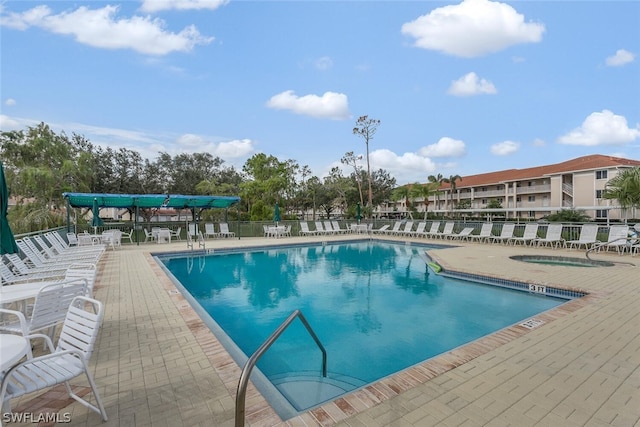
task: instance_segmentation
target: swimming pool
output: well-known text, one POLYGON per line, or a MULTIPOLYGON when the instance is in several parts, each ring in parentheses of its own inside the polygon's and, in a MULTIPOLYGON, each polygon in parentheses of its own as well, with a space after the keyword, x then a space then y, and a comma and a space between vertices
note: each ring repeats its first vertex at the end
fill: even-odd
POLYGON ((187 298, 203 317, 210 317, 210 326, 218 338, 241 366, 294 309, 301 310, 328 351, 328 379, 321 378, 321 354, 300 322, 294 322, 258 363, 260 379, 254 382, 284 420, 336 397, 561 304, 566 300, 454 279, 431 273, 425 267, 424 251, 430 246, 365 241, 334 244, 218 251, 211 255, 195 257, 176 254, 159 258, 188 294, 187 298))

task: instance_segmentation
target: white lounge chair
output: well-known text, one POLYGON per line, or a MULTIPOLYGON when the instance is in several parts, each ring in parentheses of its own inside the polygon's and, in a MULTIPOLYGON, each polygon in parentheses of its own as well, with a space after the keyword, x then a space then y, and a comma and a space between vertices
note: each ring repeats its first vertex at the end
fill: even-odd
POLYGON ((101 415, 103 420, 107 422, 107 415, 88 365, 104 315, 103 305, 99 301, 89 298, 80 296, 71 300, 64 309, 63 326, 55 350, 51 339, 47 336, 39 334, 29 337, 44 339, 50 353, 34 358, 30 358, 14 366, 2 375, 2 380, 0 386, 0 402, 3 414, 11 412, 10 400, 18 397, 63 383, 69 396, 101 415), (76 395, 69 386, 69 381, 83 374, 86 376, 96 401, 96 406, 76 395))
POLYGON ((583 224, 580 228, 580 233, 578 239, 574 240, 564 241, 563 245, 570 250, 574 248, 579 248, 583 246, 587 249, 592 248, 596 243, 600 243, 597 239, 597 235, 599 227, 597 224, 583 224))
POLYGON ((425 232, 425 237, 432 238, 436 238, 436 236, 439 232, 439 230, 441 222, 439 221, 433 221, 430 226, 429 230, 425 232))
POLYGON ((470 238, 471 241, 486 242, 492 237, 493 223, 489 222, 486 222, 482 224, 480 232, 478 235, 471 235, 470 238))
POLYGON ((466 227, 458 233, 454 233, 449 236, 453 240, 468 240, 474 230, 474 227, 466 227))
POLYGON ((390 226, 389 224, 386 224, 375 230, 372 230, 372 233, 377 234, 383 234, 388 230, 390 226))
POLYGON ((493 236, 489 239, 494 243, 507 243, 509 239, 513 238, 513 234, 515 229, 515 223, 504 223, 501 230, 500 235, 493 236))
POLYGON ((124 233, 124 231, 121 236, 121 240, 127 240, 131 243, 133 243, 133 238, 134 228, 130 229, 128 233, 124 233))
POLYGON ((177 229, 170 231, 170 236, 172 239, 174 238, 179 241, 181 241, 181 233, 182 227, 178 227, 177 229))
POLYGON ((555 249, 562 244, 564 240, 562 237, 563 224, 553 223, 548 225, 545 237, 536 239, 531 243, 533 246, 534 242, 538 247, 543 246, 551 246, 555 249))
POLYGON ((506 243, 516 245, 521 242, 525 246, 530 244, 532 242, 538 237, 537 235, 539 224, 532 222, 528 222, 525 226, 522 236, 514 236, 509 239, 506 243))
POLYGON ((205 223, 205 230, 204 237, 207 238, 214 238, 219 237, 219 235, 215 230, 214 224, 212 223, 205 223))
POLYGON ((609 229, 609 233, 608 237, 607 242, 602 245, 607 250, 615 249, 618 254, 623 254, 629 245, 628 246, 629 229, 629 225, 611 225, 609 229))
POLYGON ((436 233, 434 237, 442 239, 447 239, 455 235, 454 230, 455 223, 453 221, 449 221, 445 223, 445 224, 442 232, 436 233))
POLYGON ((235 237, 235 232, 233 232, 229 231, 228 224, 226 223, 219 223, 220 232, 218 234, 220 237, 225 238, 231 238, 235 237))
POLYGON ((331 222, 335 234, 345 234, 351 231, 345 228, 341 228, 341 227, 338 221, 332 220, 331 222))
POLYGON ((323 221, 324 229, 326 234, 332 234, 330 235, 336 234, 336 232, 333 228, 331 221, 327 220, 325 221, 323 221))
POLYGON ((396 221, 391 229, 387 229, 383 231, 380 232, 380 234, 391 235, 395 234, 400 231, 400 226, 401 228, 402 222, 400 221, 396 221))
POLYGON ((408 236, 415 237, 421 237, 424 235, 426 226, 426 222, 422 221, 420 222, 419 222, 416 228, 416 230, 411 231, 408 236))
POLYGON ((156 240, 156 236, 151 232, 149 232, 145 227, 144 231, 145 235, 145 239, 144 243, 146 243, 149 241, 154 241, 156 240))
POLYGON ((314 232, 316 231, 311 231, 309 228, 308 223, 305 221, 300 221, 300 230, 298 234, 301 236, 308 236, 317 234, 314 232))
POLYGON ((406 221, 403 228, 395 233, 395 235, 404 236, 409 236, 412 230, 414 221, 406 221))

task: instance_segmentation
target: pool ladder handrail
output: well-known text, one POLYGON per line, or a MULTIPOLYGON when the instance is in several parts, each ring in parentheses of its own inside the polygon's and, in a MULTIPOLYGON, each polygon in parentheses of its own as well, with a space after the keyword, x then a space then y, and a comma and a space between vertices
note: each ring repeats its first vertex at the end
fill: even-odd
MULTIPOLYGON (((622 240, 624 240, 631 241, 636 239, 629 237, 623 237, 607 242, 601 242, 591 247, 586 250, 585 255, 587 259, 592 260, 589 255, 591 251, 597 250, 613 242, 616 242, 622 240)), ((621 264, 630 265, 635 266, 635 264, 628 262, 618 261, 614 261, 614 263, 621 264)))
POLYGON ((244 366, 241 373, 237 389, 236 397, 235 426, 240 427, 244 426, 245 414, 245 405, 246 391, 251 372, 254 367, 260 358, 282 334, 291 323, 298 317, 320 349, 322 353, 322 363, 323 377, 327 377, 327 354, 324 347, 306 319, 300 310, 296 308, 289 316, 267 339, 253 354, 247 361, 244 366))

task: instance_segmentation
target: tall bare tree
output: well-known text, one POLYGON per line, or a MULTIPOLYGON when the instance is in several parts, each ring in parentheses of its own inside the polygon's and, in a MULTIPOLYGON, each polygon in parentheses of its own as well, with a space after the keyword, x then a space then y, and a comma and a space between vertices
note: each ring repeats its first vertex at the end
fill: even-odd
POLYGON ((373 201, 372 182, 370 166, 369 143, 373 138, 381 121, 377 119, 371 119, 366 115, 361 117, 357 120, 356 125, 353 129, 353 134, 361 137, 365 140, 366 148, 367 169, 368 187, 368 206, 372 214, 373 208, 373 201))

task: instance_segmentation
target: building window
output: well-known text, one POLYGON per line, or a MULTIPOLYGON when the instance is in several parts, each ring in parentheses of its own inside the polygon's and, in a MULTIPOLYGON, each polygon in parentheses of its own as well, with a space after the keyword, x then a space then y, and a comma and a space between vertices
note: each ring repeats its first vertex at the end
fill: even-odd
POLYGON ((606 210, 596 210, 596 218, 607 218, 608 216, 608 211, 606 210))
POLYGON ((596 190, 596 199, 601 199, 603 198, 604 190, 596 190))
POLYGON ((528 196, 528 202, 535 202, 535 196, 528 196))
POLYGON ((596 179, 607 179, 607 170, 599 170, 595 172, 596 174, 596 179))
POLYGON ((517 196, 516 199, 517 202, 521 202, 521 197, 519 196, 517 196))
POLYGON ((482 199, 481 203, 484 205, 488 204, 487 203, 487 199, 482 199))

